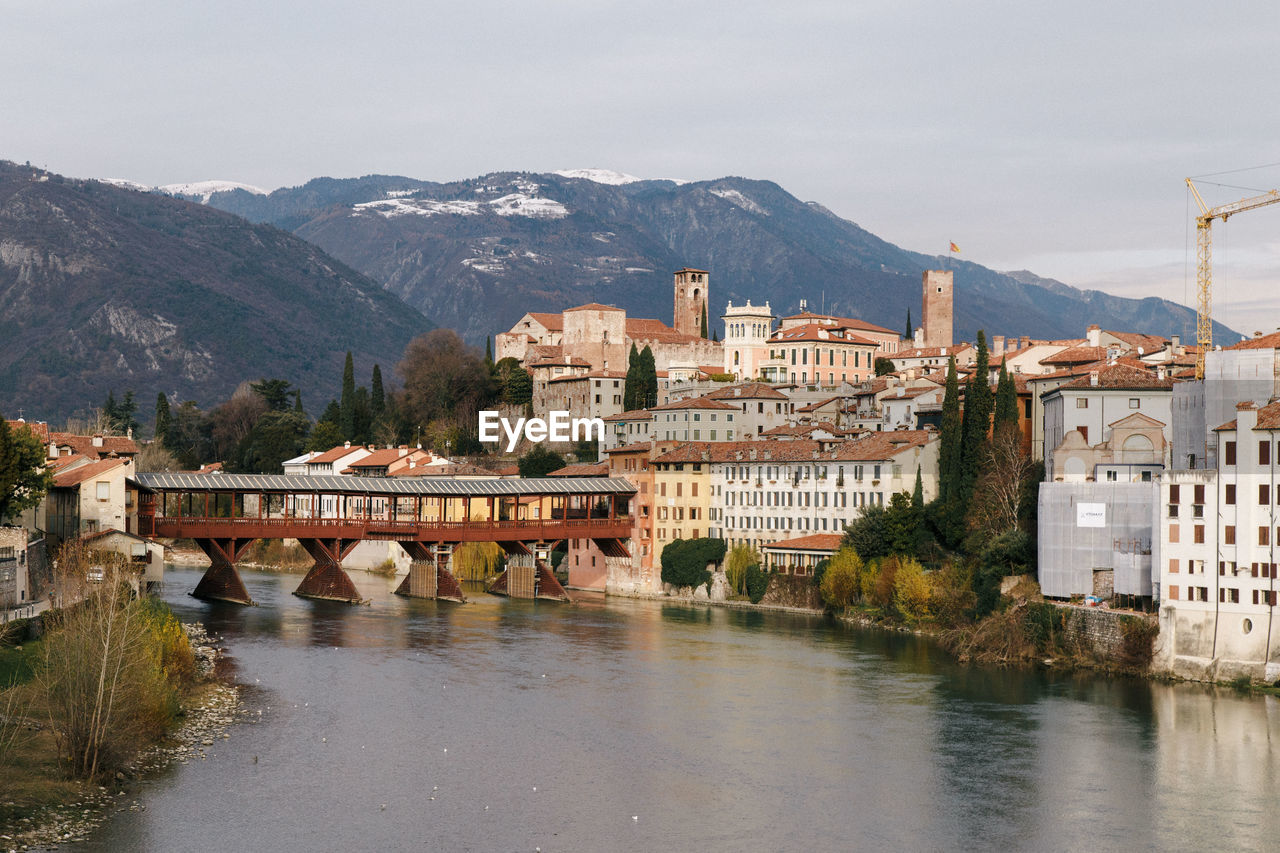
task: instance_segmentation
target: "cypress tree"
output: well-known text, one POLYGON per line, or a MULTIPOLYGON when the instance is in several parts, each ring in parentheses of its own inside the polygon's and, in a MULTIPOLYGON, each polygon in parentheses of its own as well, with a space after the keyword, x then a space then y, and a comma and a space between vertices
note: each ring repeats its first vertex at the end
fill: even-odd
POLYGON ((957 369, 954 357, 950 357, 948 364, 940 430, 939 467, 939 482, 940 496, 944 499, 951 499, 958 494, 960 482, 960 471, 962 428, 959 400, 959 389, 957 369))
POLYGON ((491 369, 494 365, 492 343, 492 338, 487 335, 486 341, 485 362, 491 369))
POLYGON ((993 406, 993 400, 989 383, 989 357, 984 333, 981 329, 978 333, 977 356, 975 370, 966 386, 965 403, 963 412, 960 498, 967 504, 976 481, 988 441, 988 435, 993 406))
POLYGON ((922 475, 920 466, 917 466, 917 472, 913 491, 911 501, 912 508, 916 510, 922 510, 924 505, 923 490, 922 475))
POLYGON ((294 413, 305 415, 302 403, 300 390, 295 390, 294 413))
POLYGON ((170 407, 165 394, 161 391, 157 397, 155 417, 155 439, 164 444, 171 422, 171 414, 170 407))
POLYGON ((910 341, 913 339, 913 327, 910 308, 908 307, 907 311, 905 332, 904 337, 905 340, 910 341))
POLYGON ((628 365, 624 384, 623 405, 624 411, 632 411, 641 408, 640 404, 642 393, 638 370, 639 362, 639 353, 634 341, 628 357, 628 365))
POLYGON ((701 316, 701 337, 706 340, 709 336, 708 320, 706 304, 704 303, 702 307, 701 316))
POLYGON ((1000 372, 995 401, 994 429, 998 430, 1003 424, 1016 424, 1018 420, 1017 398, 1016 387, 1012 376, 1008 372, 1006 366, 1002 363, 1000 372))
POLYGON ((643 393, 643 408, 649 408, 657 404, 658 392, 655 357, 650 347, 646 345, 639 355, 640 362, 639 371, 643 393))
POLYGON ((340 403, 340 416, 338 425, 345 440, 354 441, 356 430, 355 397, 354 367, 352 353, 348 350, 344 367, 340 403))
POLYGON ((380 366, 375 364, 372 371, 370 408, 372 420, 376 422, 382 418, 385 412, 386 405, 385 394, 380 366))

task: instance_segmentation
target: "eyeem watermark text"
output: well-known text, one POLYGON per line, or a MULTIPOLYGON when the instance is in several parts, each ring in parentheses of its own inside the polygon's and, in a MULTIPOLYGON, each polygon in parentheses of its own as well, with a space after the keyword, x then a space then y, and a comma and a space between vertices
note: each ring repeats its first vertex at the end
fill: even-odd
POLYGON ((515 449, 522 435, 531 442, 538 443, 545 441, 559 442, 603 440, 605 427, 604 422, 601 418, 572 418, 568 411, 551 411, 548 418, 518 418, 513 425, 509 419, 500 416, 500 412, 493 410, 479 411, 479 441, 483 443, 499 443, 506 436, 506 452, 510 454, 515 449))

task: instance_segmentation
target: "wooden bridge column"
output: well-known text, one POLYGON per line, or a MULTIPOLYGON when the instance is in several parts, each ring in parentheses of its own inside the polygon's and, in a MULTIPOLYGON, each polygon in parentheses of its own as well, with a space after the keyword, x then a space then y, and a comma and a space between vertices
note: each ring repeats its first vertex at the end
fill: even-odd
POLYGON ((411 557, 409 573, 396 590, 395 594, 403 596, 447 600, 465 604, 466 598, 458 581, 445 564, 437 559, 430 546, 425 543, 417 541, 403 541, 399 543, 411 557))
POLYGON ((554 572, 539 559, 524 541, 504 541, 499 543, 511 558, 506 569, 495 579, 488 589, 491 594, 505 595, 515 598, 553 600, 572 602, 571 598, 555 577, 554 572))
POLYGON ((358 543, 359 539, 309 539, 298 539, 302 546, 315 561, 314 565, 294 592, 297 596, 315 599, 360 603, 361 599, 353 583, 341 566, 342 561, 358 543))
POLYGON ((234 565, 252 543, 254 539, 220 538, 198 539, 194 541, 210 559, 211 565, 190 595, 199 599, 225 602, 246 605, 254 605, 234 565))

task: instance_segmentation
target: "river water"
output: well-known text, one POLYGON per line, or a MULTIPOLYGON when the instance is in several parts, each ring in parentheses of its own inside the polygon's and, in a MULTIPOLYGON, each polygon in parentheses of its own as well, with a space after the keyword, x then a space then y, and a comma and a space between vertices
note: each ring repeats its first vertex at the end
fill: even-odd
POLYGON ((187 597, 201 572, 170 567, 165 596, 183 620, 199 620, 223 638, 250 718, 209 749, 209 760, 178 766, 139 787, 145 812, 119 812, 77 850, 516 850, 1059 850, 1278 849, 1280 810, 1275 808, 1280 702, 1201 687, 965 667, 918 638, 854 629, 817 617, 687 607, 579 594, 576 605, 512 601, 476 593, 466 606, 397 598, 388 579, 351 573, 370 607, 311 602, 290 595, 300 576, 244 571, 256 608, 206 604, 187 597))

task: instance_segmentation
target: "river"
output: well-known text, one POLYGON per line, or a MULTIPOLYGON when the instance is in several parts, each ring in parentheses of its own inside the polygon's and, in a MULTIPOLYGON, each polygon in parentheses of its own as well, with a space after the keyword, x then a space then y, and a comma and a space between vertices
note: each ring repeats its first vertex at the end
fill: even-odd
POLYGON ((243 571, 255 608, 211 605, 187 597, 201 572, 171 566, 164 595, 183 620, 199 620, 224 639, 249 719, 208 750, 208 760, 175 766, 136 791, 146 811, 117 813, 75 851, 442 850, 1061 850, 1275 849, 1280 827, 1275 799, 1280 703, 1223 689, 962 666, 919 638, 856 629, 817 617, 680 606, 579 594, 575 605, 513 601, 475 593, 467 605, 397 598, 388 579, 352 572, 370 607, 311 602, 290 595, 300 576, 243 571))

